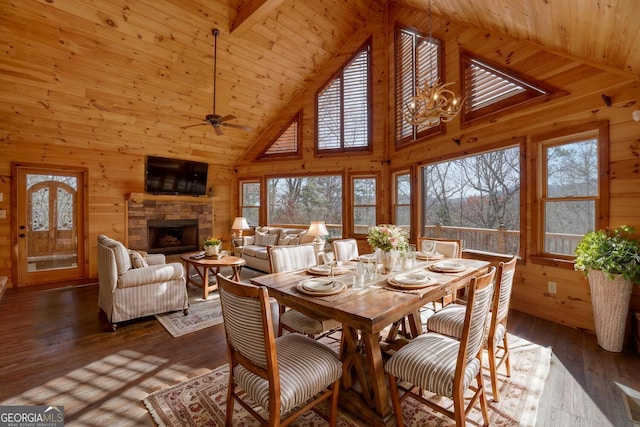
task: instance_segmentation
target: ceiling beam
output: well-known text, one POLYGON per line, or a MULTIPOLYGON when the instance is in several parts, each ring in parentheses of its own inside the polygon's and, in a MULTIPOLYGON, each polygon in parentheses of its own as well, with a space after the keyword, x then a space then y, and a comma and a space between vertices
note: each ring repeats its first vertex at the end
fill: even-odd
POLYGON ((234 21, 231 28, 231 33, 235 35, 240 35, 249 30, 254 25, 258 23, 268 14, 277 8, 285 0, 250 0, 239 12, 234 21))

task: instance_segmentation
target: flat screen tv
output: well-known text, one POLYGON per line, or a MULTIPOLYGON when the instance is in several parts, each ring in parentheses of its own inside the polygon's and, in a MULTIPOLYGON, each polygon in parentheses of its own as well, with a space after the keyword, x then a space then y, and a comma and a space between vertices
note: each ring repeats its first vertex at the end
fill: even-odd
POLYGON ((145 192, 155 194, 192 195, 206 195, 208 163, 152 156, 147 156, 145 168, 145 192))

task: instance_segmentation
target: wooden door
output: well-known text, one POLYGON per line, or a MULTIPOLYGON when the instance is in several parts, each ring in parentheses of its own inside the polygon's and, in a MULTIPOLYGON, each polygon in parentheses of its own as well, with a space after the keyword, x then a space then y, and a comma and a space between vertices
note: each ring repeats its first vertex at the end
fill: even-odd
POLYGON ((17 255, 12 262, 17 275, 13 281, 19 286, 25 286, 85 278, 85 196, 84 192, 86 171, 82 169, 14 165, 16 205, 15 209, 14 234, 17 250, 17 255))

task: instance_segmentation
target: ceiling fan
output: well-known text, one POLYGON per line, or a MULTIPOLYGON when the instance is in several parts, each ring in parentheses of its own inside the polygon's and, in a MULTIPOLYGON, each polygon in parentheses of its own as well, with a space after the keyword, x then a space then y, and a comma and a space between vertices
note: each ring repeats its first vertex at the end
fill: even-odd
POLYGON ((233 114, 221 116, 223 115, 216 114, 216 79, 217 75, 216 71, 217 59, 217 40, 219 33, 219 29, 213 29, 212 33, 214 37, 214 61, 213 100, 213 113, 205 116, 202 123, 193 124, 193 125, 182 126, 181 129, 204 125, 211 125, 217 135, 224 135, 221 126, 241 129, 249 132, 253 128, 246 126, 230 123, 227 122, 236 118, 233 114))

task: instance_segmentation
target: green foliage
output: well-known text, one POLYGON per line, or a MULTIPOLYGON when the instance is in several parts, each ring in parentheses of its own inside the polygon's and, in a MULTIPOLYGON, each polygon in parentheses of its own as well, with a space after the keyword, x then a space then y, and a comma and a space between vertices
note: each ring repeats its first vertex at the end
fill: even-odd
POLYGON ((204 241, 204 246, 213 246, 220 245, 221 243, 221 239, 217 238, 209 237, 204 241))
POLYGON ((620 274, 626 279, 634 283, 640 283, 640 242, 630 236, 636 231, 634 227, 623 225, 611 231, 600 230, 587 233, 576 247, 576 258, 574 268, 587 274, 591 270, 599 270, 611 275, 620 274))
POLYGON ((395 250, 405 251, 408 247, 408 233, 395 225, 385 224, 371 227, 369 229, 367 240, 372 247, 380 249, 384 251, 395 250))

